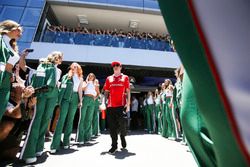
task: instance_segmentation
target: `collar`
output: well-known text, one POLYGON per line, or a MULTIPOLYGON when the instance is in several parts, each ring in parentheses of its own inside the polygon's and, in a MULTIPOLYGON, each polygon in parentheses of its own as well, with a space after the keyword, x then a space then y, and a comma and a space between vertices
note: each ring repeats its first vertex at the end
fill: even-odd
POLYGON ((114 77, 118 77, 123 75, 123 73, 121 73, 118 75, 113 74, 114 77))
POLYGON ((15 54, 18 55, 13 49, 10 45, 10 42, 11 38, 9 36, 5 35, 3 35, 3 39, 6 45, 11 52, 15 55, 15 54))
POLYGON ((11 39, 9 36, 5 35, 3 35, 3 39, 5 43, 9 43, 11 39))

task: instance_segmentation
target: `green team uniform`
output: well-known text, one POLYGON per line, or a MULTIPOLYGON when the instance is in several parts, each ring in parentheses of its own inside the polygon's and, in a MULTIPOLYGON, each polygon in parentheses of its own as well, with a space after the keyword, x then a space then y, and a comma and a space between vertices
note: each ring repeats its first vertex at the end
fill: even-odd
POLYGON ((149 133, 152 133, 153 131, 153 114, 154 104, 147 104, 146 111, 147 125, 147 129, 149 133))
POLYGON ((160 116, 161 118, 160 114, 161 116, 161 108, 160 99, 160 95, 158 95, 155 100, 155 119, 157 123, 157 127, 156 131, 160 134, 162 130, 162 125, 161 120, 160 116))
POLYGON ((93 116, 93 114, 95 107, 95 102, 93 97, 85 96, 84 96, 82 105, 83 105, 81 109, 79 121, 77 133, 77 142, 86 142, 90 140, 91 136, 91 128, 93 116))
POLYGON ((181 119, 187 140, 191 150, 196 159, 199 163, 200 166, 216 166, 215 159, 214 151, 212 147, 213 146, 213 142, 206 137, 204 136, 210 136, 207 129, 199 110, 193 90, 192 84, 186 72, 184 75, 183 87, 184 85, 183 92, 183 97, 184 99, 182 108, 181 113, 181 119))
POLYGON ((8 48, 3 39, 3 37, 4 36, 0 35, 0 68, 0 104, 1 104, 0 111, 0 122, 2 118, 2 117, 6 110, 7 104, 9 100, 10 95, 11 81, 10 81, 12 74, 6 71, 5 70, 5 65, 7 62, 9 58, 9 57, 14 55, 10 49, 8 48))
POLYGON ((167 125, 166 130, 167 130, 166 134, 166 137, 173 137, 173 126, 171 118, 172 114, 171 115, 171 110, 169 106, 171 99, 172 98, 168 97, 166 99, 165 111, 166 127, 167 125))
POLYGON ((38 66, 37 71, 33 79, 32 86, 35 88, 45 85, 48 85, 49 89, 48 92, 42 93, 40 93, 37 97, 37 101, 36 110, 29 128, 24 146, 23 146, 20 158, 22 159, 33 158, 36 156, 36 153, 43 151, 44 147, 45 135, 49 122, 58 99, 58 89, 56 85, 56 67, 52 64, 42 64, 38 66))
POLYGON ((51 145, 51 150, 53 149, 58 150, 60 147, 61 136, 64 128, 64 134, 63 145, 65 146, 69 146, 70 140, 70 136, 72 132, 73 126, 74 117, 79 103, 79 97, 78 92, 74 92, 73 89, 73 80, 68 77, 68 73, 62 77, 62 79, 61 86, 59 92, 59 93, 60 115, 58 120, 51 145))
POLYGON ((95 107, 93 115, 92 128, 92 135, 96 136, 97 134, 98 136, 99 130, 99 115, 100 111, 99 107, 101 104, 99 95, 97 99, 95 99, 95 107))
POLYGON ((167 132, 168 128, 167 123, 167 112, 166 114, 167 110, 166 112, 167 108, 166 96, 165 92, 163 92, 160 94, 161 98, 162 113, 161 117, 162 125, 162 136, 164 137, 168 137, 168 133, 167 132))

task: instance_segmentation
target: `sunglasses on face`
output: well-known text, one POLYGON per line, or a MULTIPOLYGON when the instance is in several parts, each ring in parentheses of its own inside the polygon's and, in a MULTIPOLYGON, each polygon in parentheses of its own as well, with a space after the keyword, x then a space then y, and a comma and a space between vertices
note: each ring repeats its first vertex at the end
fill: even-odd
POLYGON ((119 67, 121 65, 117 64, 114 64, 113 67, 119 67))

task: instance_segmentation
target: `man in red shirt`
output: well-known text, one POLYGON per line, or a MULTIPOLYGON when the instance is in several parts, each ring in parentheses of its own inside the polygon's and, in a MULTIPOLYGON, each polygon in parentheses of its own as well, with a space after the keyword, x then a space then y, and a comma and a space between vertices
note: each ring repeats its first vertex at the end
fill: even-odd
POLYGON ((110 64, 113 68, 114 74, 110 76, 108 76, 104 85, 104 87, 106 98, 108 95, 107 117, 108 124, 109 126, 110 134, 112 141, 111 149, 109 151, 110 154, 114 154, 117 150, 117 146, 118 134, 120 132, 121 143, 123 148, 125 149, 126 147, 126 142, 125 138, 126 134, 126 120, 124 117, 129 110, 130 102, 130 85, 129 78, 128 76, 121 73, 122 65, 119 61, 115 61, 110 64))

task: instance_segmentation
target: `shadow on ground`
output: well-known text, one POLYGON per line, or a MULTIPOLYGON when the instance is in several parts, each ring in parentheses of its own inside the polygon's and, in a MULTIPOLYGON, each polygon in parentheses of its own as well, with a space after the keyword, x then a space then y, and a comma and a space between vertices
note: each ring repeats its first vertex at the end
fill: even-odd
POLYGON ((111 154, 107 151, 101 152, 100 155, 104 155, 108 154, 113 156, 117 159, 124 159, 131 156, 135 156, 137 154, 135 153, 130 152, 126 149, 122 149, 119 151, 117 151, 113 154, 111 154))

